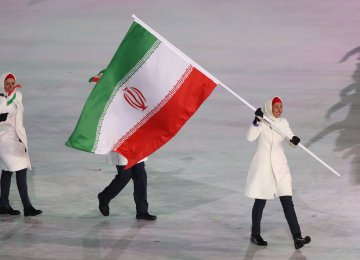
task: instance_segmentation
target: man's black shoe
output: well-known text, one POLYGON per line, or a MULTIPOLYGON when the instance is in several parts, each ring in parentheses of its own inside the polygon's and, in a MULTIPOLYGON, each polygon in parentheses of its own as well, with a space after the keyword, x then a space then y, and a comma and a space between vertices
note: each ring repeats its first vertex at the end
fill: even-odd
POLYGON ((309 236, 305 236, 304 239, 301 235, 297 235, 295 236, 294 237, 294 245, 295 249, 299 249, 305 245, 306 244, 310 243, 311 239, 309 236))
POLYGON ((35 216, 43 213, 42 210, 36 209, 32 206, 28 207, 24 207, 24 216, 35 216))
POLYGON ((253 244, 260 246, 267 246, 267 241, 263 240, 263 239, 260 234, 251 234, 250 242, 253 244))
POLYGON ((140 219, 152 221, 156 220, 158 218, 154 215, 152 215, 147 212, 147 213, 142 214, 138 214, 136 215, 136 219, 140 219))
POLYGON ((107 216, 109 216, 109 208, 108 204, 104 202, 101 198, 101 193, 98 194, 99 205, 99 209, 102 214, 102 215, 107 216))

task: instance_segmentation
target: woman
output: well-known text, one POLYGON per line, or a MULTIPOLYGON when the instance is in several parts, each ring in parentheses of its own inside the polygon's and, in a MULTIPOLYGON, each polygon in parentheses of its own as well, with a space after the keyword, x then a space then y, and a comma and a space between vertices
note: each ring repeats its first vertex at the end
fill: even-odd
MULTIPOLYGON (((298 223, 292 199, 292 190, 291 175, 281 143, 287 138, 274 130, 268 123, 263 120, 263 113, 260 107, 255 113, 256 116, 248 132, 247 137, 248 141, 252 142, 258 139, 258 146, 249 169, 245 191, 245 195, 255 200, 252 211, 252 216, 251 243, 262 246, 266 246, 267 242, 260 236, 260 225, 263 211, 267 199, 272 199, 279 195, 284 212, 287 221, 294 240, 294 245, 297 250, 311 241, 310 236, 302 237, 300 227, 298 223)), ((297 145, 301 141, 298 137, 294 135, 287 120, 281 117, 283 111, 282 102, 279 97, 275 97, 265 103, 264 110, 265 115, 277 126, 290 136, 294 136, 289 140, 293 145, 297 145)))
POLYGON ((2 168, 1 181, 0 179, 1 187, 0 214, 19 215, 20 211, 13 209, 9 203, 9 195, 12 173, 16 171, 16 177, 17 185, 24 209, 24 216, 33 216, 41 214, 43 212, 34 208, 31 203, 28 195, 27 186, 27 168, 31 168, 30 160, 28 154, 28 150, 26 134, 23 124, 23 111, 22 96, 21 92, 15 90, 21 86, 16 84, 16 79, 14 75, 10 73, 3 73, 0 78, 0 168, 2 168))

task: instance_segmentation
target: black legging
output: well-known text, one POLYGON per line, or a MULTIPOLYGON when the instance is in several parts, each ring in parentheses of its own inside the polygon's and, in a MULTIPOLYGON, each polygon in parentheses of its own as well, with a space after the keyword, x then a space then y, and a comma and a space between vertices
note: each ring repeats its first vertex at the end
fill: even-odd
MULTIPOLYGON (((290 230, 293 236, 301 234, 300 228, 296 215, 293 202, 292 200, 292 196, 280 196, 280 200, 282 205, 286 220, 287 220, 290 230)), ((252 228, 251 230, 252 234, 260 234, 261 229, 260 228, 263 210, 265 206, 266 202, 266 200, 262 199, 255 199, 255 200, 252 211, 252 228)))
MULTIPOLYGON (((24 207, 30 207, 32 206, 28 195, 27 184, 27 170, 26 168, 15 172, 17 173, 16 174, 16 180, 18 189, 21 199, 22 203, 24 207)), ((11 183, 11 179, 13 172, 3 170, 1 176, 1 181, 0 179, 1 187, 1 199, 0 203, 4 206, 8 206, 9 204, 9 195, 11 183)))
POLYGON ((298 223, 297 217, 295 212, 294 205, 292 200, 292 196, 280 196, 280 200, 284 211, 285 217, 287 221, 291 232, 293 236, 300 235, 301 237, 301 232, 300 227, 298 223))
POLYGON ((252 211, 252 228, 251 230, 252 234, 260 234, 260 228, 263 210, 265 206, 266 202, 266 200, 262 199, 255 199, 255 200, 252 211))

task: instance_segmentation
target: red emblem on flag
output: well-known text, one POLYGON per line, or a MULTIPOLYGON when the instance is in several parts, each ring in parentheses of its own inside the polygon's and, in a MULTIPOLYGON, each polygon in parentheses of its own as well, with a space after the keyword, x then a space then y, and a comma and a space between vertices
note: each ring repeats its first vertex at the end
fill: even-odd
POLYGON ((126 87, 124 90, 124 97, 128 104, 132 106, 132 107, 136 109, 140 109, 143 111, 147 108, 146 104, 146 100, 144 96, 140 90, 134 87, 126 87))

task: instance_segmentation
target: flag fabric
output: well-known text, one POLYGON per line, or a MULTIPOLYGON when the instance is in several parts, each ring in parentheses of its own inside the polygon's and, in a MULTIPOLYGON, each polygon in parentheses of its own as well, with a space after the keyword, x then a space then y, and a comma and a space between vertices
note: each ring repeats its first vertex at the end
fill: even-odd
POLYGON ((161 41, 137 22, 133 22, 110 63, 95 86, 87 100, 74 131, 66 142, 67 146, 81 150, 98 154, 106 154, 112 151, 118 152, 128 159, 127 169, 158 149, 173 137, 196 111, 211 93, 217 84, 199 70, 196 66, 180 55, 165 43, 161 41))

